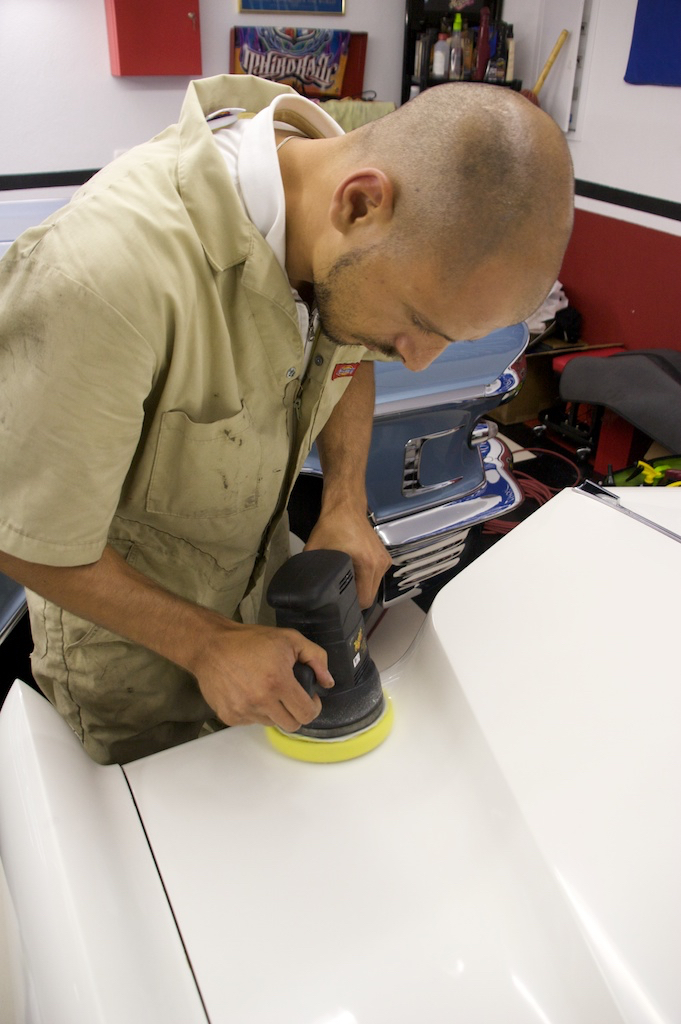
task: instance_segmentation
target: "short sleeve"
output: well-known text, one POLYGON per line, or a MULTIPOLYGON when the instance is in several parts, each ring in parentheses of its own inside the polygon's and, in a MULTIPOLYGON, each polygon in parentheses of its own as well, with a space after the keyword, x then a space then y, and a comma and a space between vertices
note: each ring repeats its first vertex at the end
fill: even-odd
POLYGON ((103 551, 125 479, 139 443, 144 419, 144 404, 153 383, 155 358, 150 346, 117 311, 83 284, 68 277, 60 268, 11 250, 0 263, 0 508, 0 548, 24 560, 51 565, 83 564, 97 560, 103 551))

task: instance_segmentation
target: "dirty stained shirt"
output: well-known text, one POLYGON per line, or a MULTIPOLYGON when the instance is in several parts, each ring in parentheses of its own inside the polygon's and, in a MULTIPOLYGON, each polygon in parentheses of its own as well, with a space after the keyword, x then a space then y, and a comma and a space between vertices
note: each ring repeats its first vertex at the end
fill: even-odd
POLYGON ((0 434, 0 547, 22 559, 55 566, 95 562, 108 542, 145 574, 192 600, 251 621, 257 616, 267 549, 300 466, 350 379, 345 369, 368 355, 360 346, 339 347, 319 336, 303 381, 303 348, 294 298, 278 258, 245 212, 205 121, 210 111, 233 105, 257 113, 280 95, 277 117, 314 136, 319 130, 300 113, 297 94, 262 80, 223 76, 190 84, 179 122, 103 170, 45 224, 24 234, 1 262, 0 381, 5 398, 0 434), (296 109, 287 113, 285 96, 296 109))

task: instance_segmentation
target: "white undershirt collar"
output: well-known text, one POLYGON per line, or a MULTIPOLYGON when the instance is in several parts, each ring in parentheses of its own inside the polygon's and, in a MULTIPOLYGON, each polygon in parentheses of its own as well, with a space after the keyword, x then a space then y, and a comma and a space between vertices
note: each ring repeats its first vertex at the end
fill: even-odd
POLYGON ((252 118, 238 120, 228 116, 220 121, 225 125, 214 132, 215 141, 222 152, 233 180, 248 216, 270 246, 285 273, 286 239, 285 235, 286 217, 285 196, 277 154, 275 127, 304 135, 306 126, 312 135, 327 137, 344 134, 342 128, 318 105, 300 96, 285 93, 278 96, 252 118), (287 114, 292 114, 301 127, 293 127, 288 120, 287 114), (282 121, 276 116, 279 111, 282 121))

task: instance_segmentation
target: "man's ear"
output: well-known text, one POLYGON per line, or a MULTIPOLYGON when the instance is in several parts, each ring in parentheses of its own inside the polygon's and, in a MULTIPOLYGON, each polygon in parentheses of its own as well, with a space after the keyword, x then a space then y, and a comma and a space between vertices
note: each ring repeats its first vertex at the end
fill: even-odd
POLYGON ((352 172, 339 183, 332 197, 330 211, 331 222, 336 229, 344 234, 353 227, 373 223, 387 223, 392 217, 394 209, 394 191, 392 183, 383 171, 375 168, 364 168, 352 172))

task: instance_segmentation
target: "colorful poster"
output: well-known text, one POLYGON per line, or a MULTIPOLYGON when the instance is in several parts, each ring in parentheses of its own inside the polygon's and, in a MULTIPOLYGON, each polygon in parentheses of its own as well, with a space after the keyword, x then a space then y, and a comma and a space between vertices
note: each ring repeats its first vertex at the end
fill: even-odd
POLYGON ((340 97, 350 41, 350 32, 327 30, 262 27, 234 27, 232 73, 253 75, 289 85, 307 97, 340 97))
POLYGON ((345 0, 240 0, 240 12, 276 13, 315 14, 341 15, 345 13, 345 0))

